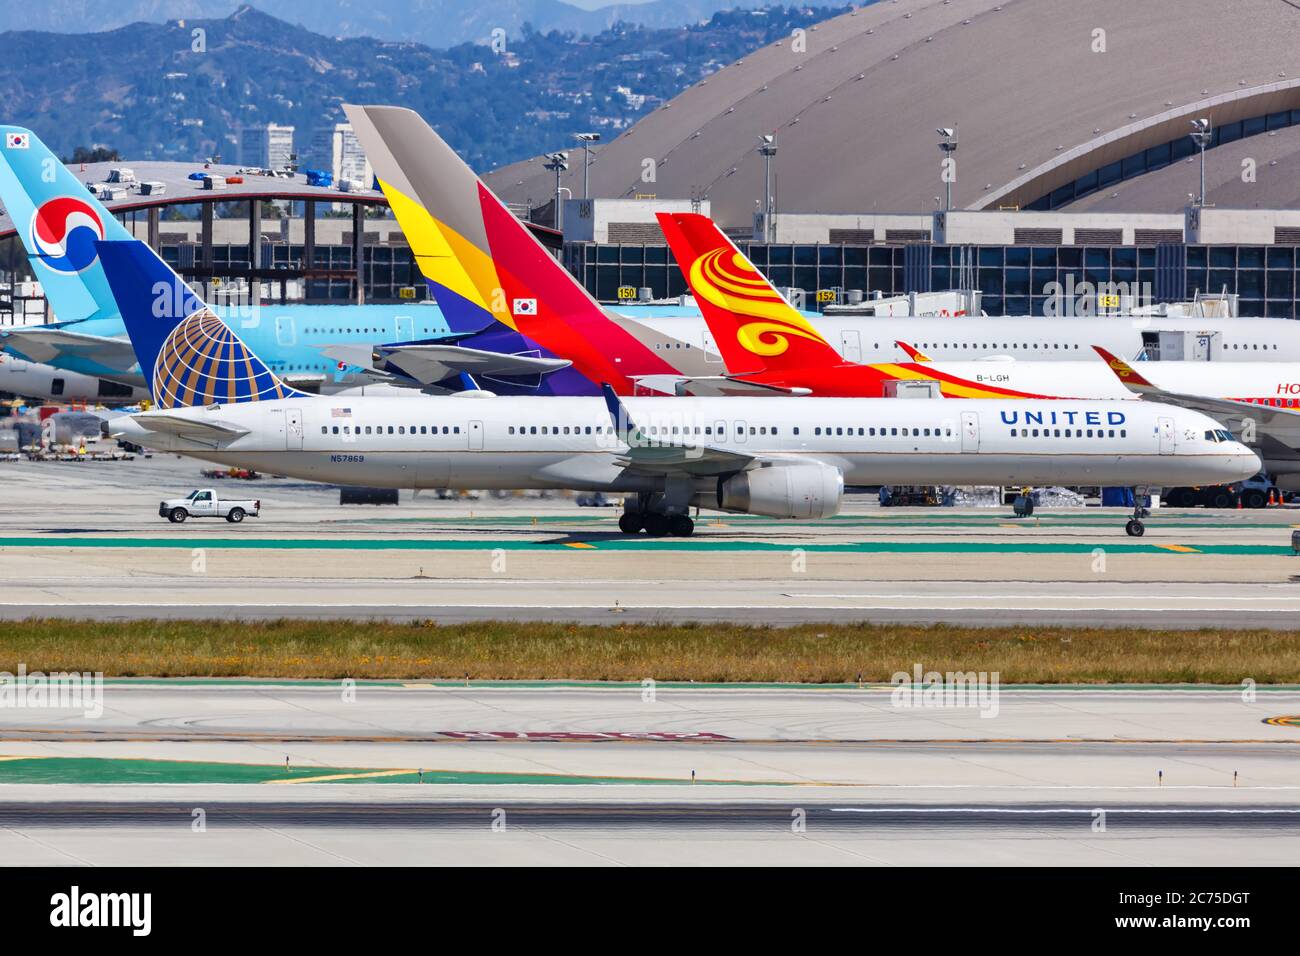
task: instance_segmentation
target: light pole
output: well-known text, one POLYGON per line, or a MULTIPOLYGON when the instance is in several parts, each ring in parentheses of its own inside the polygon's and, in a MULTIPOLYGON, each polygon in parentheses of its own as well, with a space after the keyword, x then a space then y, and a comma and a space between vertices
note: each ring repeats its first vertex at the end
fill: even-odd
POLYGON ((1190 135, 1200 152, 1200 187, 1196 205, 1201 207, 1205 205, 1206 195, 1205 152, 1212 140, 1213 132, 1209 118, 1199 118, 1191 121, 1193 131, 1190 135))
POLYGON ((555 173, 555 229, 562 232, 563 226, 562 201, 562 190, 561 179, 563 172, 567 171, 569 154, 563 151, 559 151, 548 155, 544 168, 555 173))
POLYGON ((958 137, 957 128, 940 128, 935 131, 944 138, 938 145, 944 155, 941 176, 944 182, 945 190, 944 210, 949 211, 952 206, 952 182, 955 177, 955 152, 958 146, 958 137))
POLYGON ((758 150, 763 157, 764 163, 764 193, 763 198, 764 242, 774 242, 774 225, 772 221, 772 205, 771 162, 777 152, 776 138, 774 134, 760 135, 758 150))
POLYGON ((601 134, 594 132, 576 133, 574 138, 581 143, 584 151, 583 188, 583 199, 589 199, 589 173, 590 147, 601 139, 601 134))

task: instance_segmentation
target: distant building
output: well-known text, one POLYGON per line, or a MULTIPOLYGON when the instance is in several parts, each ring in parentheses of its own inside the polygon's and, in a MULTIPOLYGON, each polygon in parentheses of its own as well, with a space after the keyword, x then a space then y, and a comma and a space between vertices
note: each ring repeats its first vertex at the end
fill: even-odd
POLYGON ((330 172, 336 184, 348 179, 362 183, 366 189, 371 187, 374 177, 372 168, 349 123, 340 123, 321 128, 314 133, 308 160, 308 167, 330 172))
POLYGON ((237 161, 240 166, 266 168, 278 170, 291 165, 294 149, 294 127, 270 123, 262 125, 241 127, 239 131, 237 150, 237 161))

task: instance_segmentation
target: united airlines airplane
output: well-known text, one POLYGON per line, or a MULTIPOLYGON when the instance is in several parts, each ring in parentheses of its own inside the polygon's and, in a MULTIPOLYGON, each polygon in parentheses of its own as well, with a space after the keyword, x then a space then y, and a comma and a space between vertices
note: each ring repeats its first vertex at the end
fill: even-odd
MULTIPOLYGON (((845 483, 1165 485, 1228 482, 1256 473, 1259 459, 1201 413, 1142 402, 1059 402, 785 398, 618 398, 608 385, 602 398, 525 398, 475 394, 407 398, 314 396, 285 385, 143 242, 97 242, 95 246, 142 367, 147 369, 156 410, 121 416, 111 423, 111 433, 132 442, 230 465, 343 484, 417 488, 568 488, 627 494, 619 527, 626 533, 690 535, 692 507, 785 518, 821 518, 839 511, 845 483)), ((1143 534, 1140 511, 1126 525, 1130 535, 1143 534)))

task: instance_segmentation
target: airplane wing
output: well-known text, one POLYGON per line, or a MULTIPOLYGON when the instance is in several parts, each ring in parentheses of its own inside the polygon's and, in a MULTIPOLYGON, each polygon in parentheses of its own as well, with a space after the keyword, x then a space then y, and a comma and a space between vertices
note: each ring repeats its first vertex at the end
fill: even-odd
POLYGON ((202 442, 215 442, 232 440, 248 433, 247 429, 218 422, 199 421, 183 415, 175 415, 155 411, 131 415, 132 420, 148 430, 161 433, 174 435, 202 442))
POLYGON ((465 372, 488 378, 543 375, 571 366, 571 362, 563 359, 514 354, 508 354, 447 344, 379 346, 374 351, 375 357, 386 361, 422 384, 433 384, 465 372))
POLYGON ((730 397, 798 396, 811 394, 813 390, 800 387, 790 387, 753 382, 730 376, 701 376, 649 375, 635 378, 636 384, 667 395, 702 397, 730 397))
POLYGON ((616 433, 628 446, 628 450, 616 456, 619 462, 626 470, 661 475, 685 475, 710 476, 742 471, 754 464, 756 460, 753 456, 706 444, 694 445, 664 441, 645 434, 633 421, 612 387, 602 382, 602 389, 616 433))
POLYGON ((1232 421, 1252 420, 1257 429, 1282 429, 1293 431, 1300 427, 1300 409, 1277 407, 1211 396, 1173 392, 1162 389, 1148 380, 1131 365, 1102 347, 1093 345, 1094 350, 1099 354, 1129 391, 1148 399, 1200 411, 1222 422, 1235 432, 1240 426, 1232 425, 1232 421))
POLYGON ((91 335, 55 328, 7 329, 0 336, 0 342, 9 350, 21 353, 29 361, 47 364, 61 356, 90 358, 106 367, 120 370, 125 373, 138 363, 130 340, 91 335))

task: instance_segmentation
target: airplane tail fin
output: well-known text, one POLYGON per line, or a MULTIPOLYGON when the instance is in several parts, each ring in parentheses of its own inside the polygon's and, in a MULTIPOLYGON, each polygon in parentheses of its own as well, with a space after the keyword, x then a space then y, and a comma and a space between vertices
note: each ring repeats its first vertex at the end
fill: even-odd
POLYGON ((157 254, 144 243, 130 238, 124 241, 97 241, 95 249, 154 401, 161 409, 303 397, 302 393, 284 384, 157 254))
POLYGON ((1135 394, 1148 394, 1159 390, 1127 362, 1112 353, 1103 347, 1094 345, 1093 348, 1125 387, 1135 394))
POLYGON ((619 325, 416 112, 399 107, 344 105, 345 112, 438 303, 452 330, 479 330, 494 318, 558 356, 573 361, 574 367, 593 382, 612 382, 622 394, 630 393, 634 386, 623 370, 635 364, 643 374, 676 371, 619 325), (622 365, 612 359, 623 355, 622 365))
POLYGON ((702 312, 730 373, 737 374, 843 364, 840 354, 795 310, 708 217, 693 213, 657 213, 657 217, 678 264, 702 312))
POLYGON ((7 210, 56 318, 63 322, 116 316, 117 308, 96 253, 96 242, 104 239, 118 241, 130 239, 130 234, 33 132, 17 126, 0 126, 0 203, 7 210))

